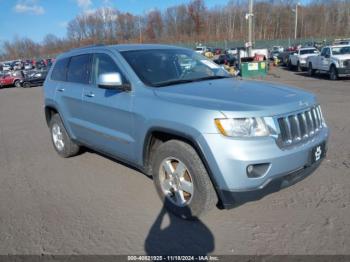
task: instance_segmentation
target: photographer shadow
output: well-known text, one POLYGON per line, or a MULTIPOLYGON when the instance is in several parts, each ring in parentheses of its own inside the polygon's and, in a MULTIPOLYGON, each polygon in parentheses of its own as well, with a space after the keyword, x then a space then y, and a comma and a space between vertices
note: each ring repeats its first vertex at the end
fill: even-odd
MULTIPOLYGON (((206 255, 213 251, 215 246, 213 234, 205 224, 197 218, 193 221, 184 220, 166 211, 165 207, 163 207, 151 228, 145 242, 145 250, 148 255, 206 255), (167 217, 169 218, 169 224, 162 228, 162 224, 166 223, 167 217)), ((184 213, 189 214, 191 209, 185 207, 184 209, 184 213)))

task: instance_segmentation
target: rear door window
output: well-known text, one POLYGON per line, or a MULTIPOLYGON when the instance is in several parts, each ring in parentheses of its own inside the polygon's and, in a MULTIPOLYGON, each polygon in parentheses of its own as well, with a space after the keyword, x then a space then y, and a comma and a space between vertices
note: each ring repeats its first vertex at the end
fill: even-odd
POLYGON ((69 60, 69 58, 65 58, 57 61, 51 75, 51 79, 53 80, 60 81, 66 81, 66 73, 67 67, 69 60))
POLYGON ((75 56, 71 57, 68 68, 67 77, 67 81, 70 82, 85 84, 89 84, 90 82, 91 62, 91 55, 89 54, 85 54, 87 55, 83 55, 75 56))

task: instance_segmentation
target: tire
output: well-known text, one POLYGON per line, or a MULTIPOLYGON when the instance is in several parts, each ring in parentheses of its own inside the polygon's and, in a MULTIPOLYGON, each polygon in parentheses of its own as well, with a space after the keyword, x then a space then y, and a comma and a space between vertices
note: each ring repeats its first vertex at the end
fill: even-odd
POLYGON ((308 74, 309 76, 313 76, 315 74, 315 70, 312 68, 312 64, 310 63, 309 62, 308 70, 308 74))
POLYGON ((291 70, 293 69, 293 66, 290 60, 288 62, 288 69, 291 70))
POLYGON ((17 80, 14 82, 14 86, 17 88, 20 88, 21 86, 21 84, 19 80, 17 80))
POLYGON ((334 68, 336 67, 332 65, 330 69, 330 73, 329 74, 330 80, 334 80, 332 81, 338 80, 338 73, 336 68, 334 68))
POLYGON ((24 82, 23 85, 24 88, 30 88, 31 86, 29 82, 24 82))
POLYGON ((170 140, 160 145, 157 149, 152 159, 152 172, 154 184, 158 194, 163 202, 166 209, 177 216, 189 220, 194 220, 203 215, 215 206, 218 200, 217 196, 205 167, 202 161, 192 146, 184 142, 177 140, 170 140), (177 167, 181 167, 182 175, 176 174, 177 167), (166 169, 165 166, 170 167, 170 169, 166 169), (169 172, 172 168, 173 172, 169 172))
POLYGON ((67 132, 65 128, 59 115, 57 114, 56 114, 52 116, 50 123, 50 127, 51 139, 54 147, 56 151, 60 156, 64 158, 68 158, 77 155, 79 152, 80 148, 77 144, 72 141, 67 132))
POLYGON ((302 72, 302 69, 300 65, 300 63, 298 60, 297 65, 297 69, 296 67, 297 71, 298 72, 302 72))

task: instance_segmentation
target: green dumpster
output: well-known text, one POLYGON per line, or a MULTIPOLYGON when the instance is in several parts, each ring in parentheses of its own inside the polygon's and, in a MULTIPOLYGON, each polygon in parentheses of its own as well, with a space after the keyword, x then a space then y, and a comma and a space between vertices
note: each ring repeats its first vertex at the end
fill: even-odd
POLYGON ((267 61, 259 61, 255 62, 242 62, 241 65, 241 76, 244 78, 257 78, 266 77, 268 69, 267 62, 267 61))

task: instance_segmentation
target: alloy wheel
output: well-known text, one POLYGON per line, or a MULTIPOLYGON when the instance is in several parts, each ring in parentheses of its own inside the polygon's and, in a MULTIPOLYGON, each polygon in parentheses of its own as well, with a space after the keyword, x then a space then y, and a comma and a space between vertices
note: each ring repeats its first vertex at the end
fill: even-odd
POLYGON ((172 157, 169 157, 162 161, 159 172, 159 176, 161 188, 163 192, 167 199, 177 206, 182 207, 188 205, 191 201, 193 197, 194 191, 194 186, 192 177, 188 169, 184 163, 177 159, 172 157))
POLYGON ((52 127, 52 135, 54 144, 57 149, 57 150, 62 151, 64 149, 64 145, 62 132, 60 126, 58 124, 54 124, 52 127))

